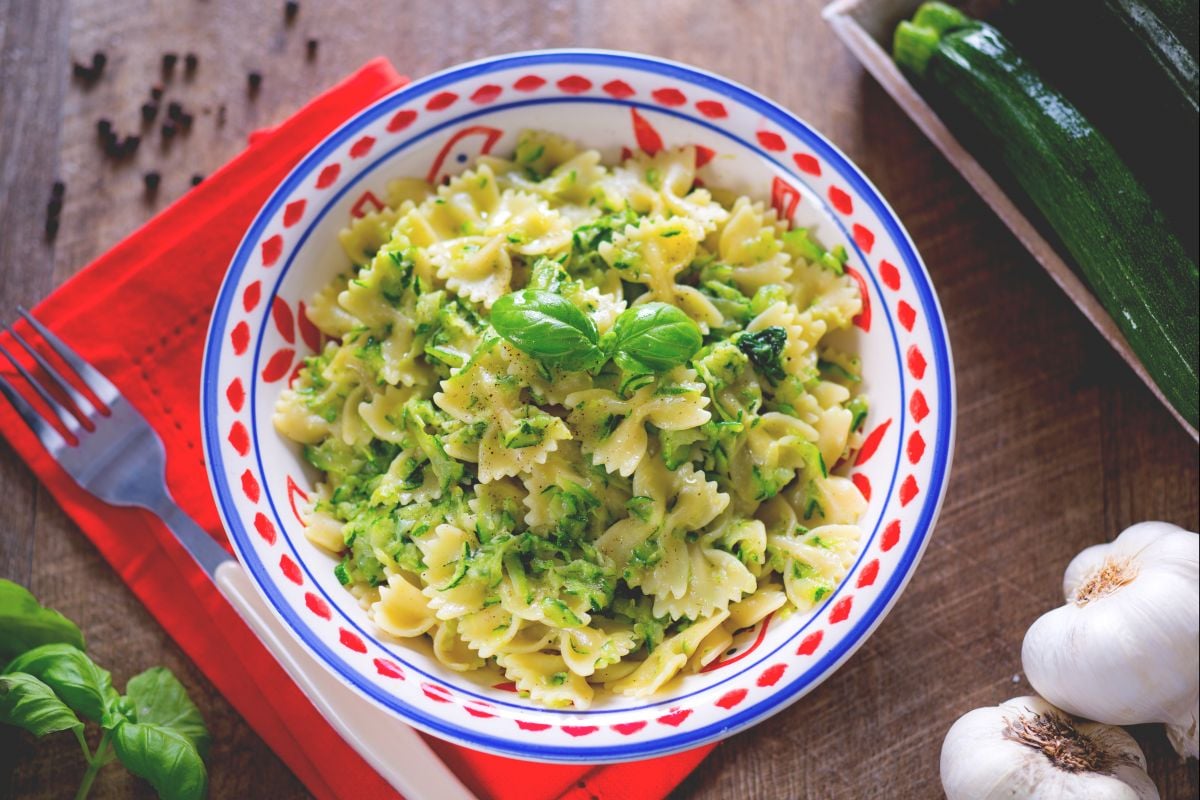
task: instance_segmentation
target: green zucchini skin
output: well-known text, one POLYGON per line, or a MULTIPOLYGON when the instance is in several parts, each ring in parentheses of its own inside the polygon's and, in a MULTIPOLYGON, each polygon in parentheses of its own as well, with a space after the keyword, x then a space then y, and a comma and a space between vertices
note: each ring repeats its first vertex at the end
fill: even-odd
POLYGON ((1186 27, 1181 28, 1190 4, 1194 21, 1198 0, 1010 0, 987 21, 1002 31, 1011 44, 1106 137, 1155 202, 1192 260, 1200 259, 1200 170, 1200 115, 1186 87, 1181 86, 1179 76, 1164 69, 1158 56, 1160 48, 1147 43, 1148 28, 1136 26, 1119 6, 1139 8, 1138 16, 1147 21, 1156 19, 1168 25, 1168 34, 1150 22, 1160 34, 1154 40, 1173 50, 1180 59, 1195 62, 1196 32, 1188 40, 1186 27), (1189 50, 1180 54, 1176 40, 1189 50))
POLYGON ((942 24, 939 30, 902 25, 897 31, 896 56, 901 65, 913 70, 986 130, 997 155, 1051 225, 1167 399, 1190 425, 1197 427, 1200 386, 1197 373, 1200 345, 1198 271, 1144 190, 1107 141, 1064 97, 1048 85, 995 28, 972 19, 958 24, 942 24))
POLYGON ((1140 0, 1175 36, 1191 55, 1193 59, 1200 59, 1200 5, 1194 0, 1140 0))
POLYGON ((1164 78, 1174 89, 1181 105, 1193 114, 1200 113, 1200 70, 1195 55, 1177 36, 1151 5, 1141 0, 1104 0, 1103 7, 1133 34, 1157 65, 1164 78))

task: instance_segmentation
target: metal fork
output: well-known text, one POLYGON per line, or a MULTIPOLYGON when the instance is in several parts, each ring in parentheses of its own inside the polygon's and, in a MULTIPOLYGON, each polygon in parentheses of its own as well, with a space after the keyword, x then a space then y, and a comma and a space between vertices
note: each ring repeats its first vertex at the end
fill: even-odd
POLYGON ((10 326, 0 325, 24 351, 28 353, 72 404, 63 404, 0 343, 0 352, 55 414, 74 442, 69 441, 1 374, 0 389, 49 452, 83 488, 110 505, 142 507, 159 516, 309 698, 347 742, 399 792, 412 800, 476 800, 413 729, 360 697, 318 663, 276 619, 239 563, 174 501, 165 482, 166 449, 156 431, 111 382, 24 309, 17 311, 105 407, 100 409, 70 383, 38 350, 10 326))
POLYGON ((68 441, 0 374, 0 390, 41 440, 42 444, 82 488, 111 505, 141 507, 159 516, 211 577, 219 566, 233 557, 187 514, 172 498, 165 480, 166 455, 162 441, 150 424, 123 396, 112 383, 24 309, 17 308, 20 315, 76 374, 105 408, 101 410, 71 384, 52 364, 14 329, 0 325, 72 402, 74 409, 61 402, 0 343, 0 351, 54 413, 76 443, 68 441))

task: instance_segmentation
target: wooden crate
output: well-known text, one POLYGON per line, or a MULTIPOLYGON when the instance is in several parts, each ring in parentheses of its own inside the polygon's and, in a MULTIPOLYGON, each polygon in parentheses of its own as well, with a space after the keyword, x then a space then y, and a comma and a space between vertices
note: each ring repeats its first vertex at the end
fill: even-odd
MULTIPOLYGON (((921 0, 836 0, 825 8, 823 16, 846 45, 1003 221, 1083 313, 1193 438, 1200 440, 1196 429, 1180 416, 1166 399, 1103 306, 1019 207, 956 138, 892 60, 890 53, 892 34, 898 22, 911 16, 921 0)), ((981 1, 964 4, 969 13, 985 16, 994 2, 981 1)))

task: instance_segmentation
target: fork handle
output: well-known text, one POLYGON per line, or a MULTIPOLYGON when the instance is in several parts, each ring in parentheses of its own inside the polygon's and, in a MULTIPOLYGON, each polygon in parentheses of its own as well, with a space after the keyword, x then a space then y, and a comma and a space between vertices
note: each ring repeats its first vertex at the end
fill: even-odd
POLYGON ((361 697, 315 661, 280 624, 255 589, 247 573, 237 561, 168 496, 154 510, 177 537, 247 624, 300 687, 308 698, 346 741, 391 785, 409 800, 476 800, 414 730, 361 697))
POLYGON ((300 687, 308 698, 351 746, 392 786, 409 800, 477 800, 414 730, 359 696, 339 679, 319 665, 282 627, 260 596, 240 563, 231 561, 219 567, 214 578, 216 585, 300 687))
POLYGON ((234 561, 234 557, 193 520, 191 516, 176 504, 172 497, 166 496, 152 511, 160 517, 193 558, 215 583, 216 570, 223 564, 234 561))

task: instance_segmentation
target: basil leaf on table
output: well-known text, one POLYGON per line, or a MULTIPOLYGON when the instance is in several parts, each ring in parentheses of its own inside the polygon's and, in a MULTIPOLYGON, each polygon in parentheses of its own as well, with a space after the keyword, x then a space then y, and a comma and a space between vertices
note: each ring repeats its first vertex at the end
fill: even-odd
POLYGON ((205 797, 207 786, 207 775, 201 756, 188 738, 179 732, 157 725, 123 721, 111 733, 113 747, 120 761, 132 773, 148 781, 163 800, 199 800, 205 797))
POLYGON ((629 371, 663 372, 684 363, 702 347, 702 335, 696 323, 677 307, 659 302, 651 302, 632 307, 619 315, 613 327, 611 345, 617 365, 629 371))
POLYGON ((82 731, 83 724, 65 703, 57 697, 50 687, 32 675, 18 672, 0 676, 0 723, 20 727, 39 737, 54 732, 68 730, 82 731))
POLYGON ((58 642, 70 644, 82 650, 85 646, 83 635, 75 624, 57 612, 41 606, 28 590, 16 583, 0 579, 0 659, 7 659, 43 644, 58 642))
POLYGON ((4 671, 8 673, 17 672, 33 675, 52 689, 63 702, 73 711, 95 721, 102 721, 114 695, 110 673, 97 666, 87 655, 72 645, 60 643, 52 643, 35 648, 22 654, 8 664, 4 671))
POLYGON ((592 320, 567 299, 553 293, 526 289, 503 296, 494 303, 491 310, 491 324, 498 334, 522 351, 550 365, 569 370, 591 369, 603 363, 605 356, 599 345, 599 335, 592 320))
POLYGON ((154 667, 130 679, 126 686, 126 700, 131 707, 133 722, 164 728, 185 737, 197 750, 201 756, 206 755, 210 742, 210 737, 201 714, 188 695, 184 687, 169 669, 162 667, 154 667))
POLYGON ((112 744, 120 761, 132 773, 147 780, 164 800, 196 800, 206 795, 207 775, 203 760, 211 740, 202 717, 177 678, 166 668, 154 667, 130 679, 121 703, 124 714, 114 719, 115 725, 111 730, 112 744))

